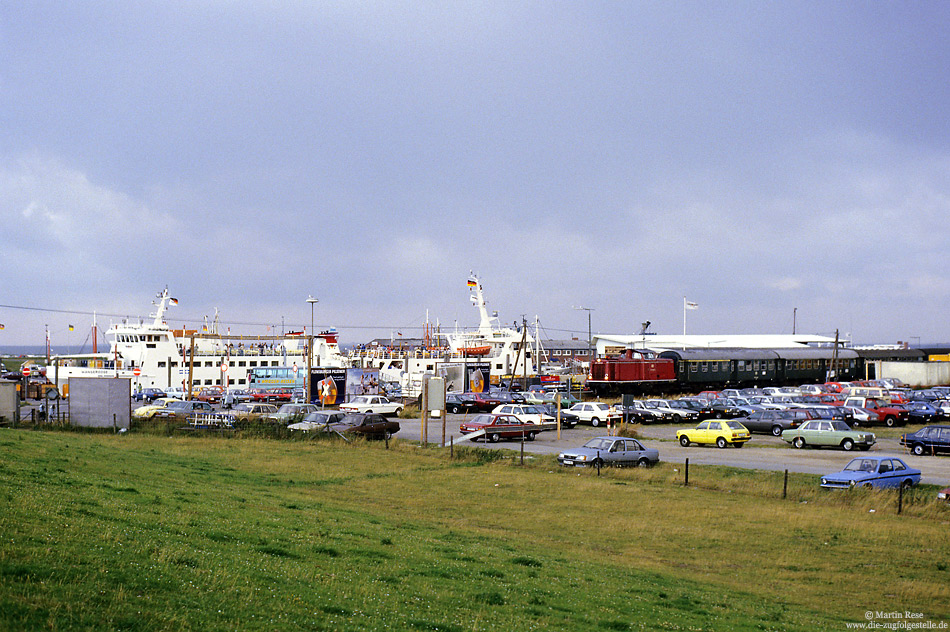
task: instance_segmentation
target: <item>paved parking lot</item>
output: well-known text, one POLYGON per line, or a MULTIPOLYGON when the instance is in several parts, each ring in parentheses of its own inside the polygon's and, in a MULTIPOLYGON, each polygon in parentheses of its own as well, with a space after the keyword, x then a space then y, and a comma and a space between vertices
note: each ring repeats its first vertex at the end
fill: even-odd
MULTIPOLYGON (((714 446, 691 446, 685 449, 675 441, 676 430, 686 425, 646 425, 640 429, 643 444, 659 450, 661 461, 684 463, 688 457, 691 464, 708 464, 780 471, 786 470, 817 475, 838 471, 860 452, 847 452, 831 449, 794 449, 780 438, 769 435, 754 434, 752 440, 742 449, 733 448, 719 449, 714 446)), ((937 457, 915 457, 899 445, 897 438, 879 438, 870 453, 900 456, 912 467, 918 468, 923 472, 922 483, 950 486, 950 455, 937 457)), ((525 442, 525 453, 556 454, 565 449, 582 445, 592 437, 607 434, 607 428, 578 425, 574 429, 562 430, 560 441, 554 431, 541 432, 534 442, 525 442)), ((400 419, 401 429, 397 437, 406 440, 421 441, 421 420, 400 419)), ((445 424, 446 442, 460 439, 459 425, 467 416, 447 414, 445 424)), ((428 435, 429 443, 442 444, 442 420, 429 420, 428 435)), ((476 441, 475 445, 493 448, 520 450, 520 441, 503 441, 493 444, 476 441)))

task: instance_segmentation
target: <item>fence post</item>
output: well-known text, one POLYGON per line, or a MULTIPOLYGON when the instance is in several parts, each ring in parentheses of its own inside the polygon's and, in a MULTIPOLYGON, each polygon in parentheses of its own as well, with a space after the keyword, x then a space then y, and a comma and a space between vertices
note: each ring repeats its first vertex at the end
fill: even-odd
POLYGON ((450 460, 454 460, 454 435, 450 435, 450 460))
POLYGON ((601 474, 601 465, 600 452, 598 449, 597 453, 597 457, 596 461, 597 467, 597 475, 600 476, 601 474))
POLYGON ((684 486, 688 486, 689 482, 689 461, 688 456, 685 460, 685 469, 684 486))
POLYGON ((786 499, 787 495, 788 477, 788 469, 785 469, 784 474, 783 493, 781 498, 786 499))

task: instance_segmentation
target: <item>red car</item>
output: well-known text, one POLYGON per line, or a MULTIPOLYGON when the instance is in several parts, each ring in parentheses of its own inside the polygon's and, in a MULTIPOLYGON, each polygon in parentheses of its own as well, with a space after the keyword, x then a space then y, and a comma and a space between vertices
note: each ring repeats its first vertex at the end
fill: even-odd
POLYGON ((465 397, 470 397, 469 406, 481 412, 489 412, 499 405, 506 402, 502 401, 502 399, 488 393, 473 392, 475 393, 465 393, 465 397))
POLYGON ((513 415, 501 414, 478 414, 468 421, 460 424, 460 431, 464 434, 469 434, 481 430, 485 430, 485 438, 490 442, 496 442, 503 438, 523 438, 530 441, 534 439, 538 431, 537 425, 522 421, 513 415))
POLYGON ((275 389, 265 389, 257 390, 251 393, 251 400, 255 402, 280 403, 289 403, 292 398, 292 389, 281 388, 275 389))

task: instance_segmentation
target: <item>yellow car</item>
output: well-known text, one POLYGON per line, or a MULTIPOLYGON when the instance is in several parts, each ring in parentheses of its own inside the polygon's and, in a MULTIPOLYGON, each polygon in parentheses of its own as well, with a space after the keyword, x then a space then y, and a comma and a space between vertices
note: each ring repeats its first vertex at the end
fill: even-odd
POLYGON ((151 403, 137 408, 132 411, 132 416, 138 419, 149 419, 153 417, 157 411, 165 407, 169 403, 175 401, 182 401, 175 398, 166 397, 164 398, 158 398, 151 403))
POLYGON ((725 448, 729 443, 740 449, 751 438, 751 434, 740 422, 732 420, 711 420, 700 423, 696 428, 679 430, 676 435, 679 442, 683 447, 688 447, 691 443, 704 444, 715 444, 720 448, 725 448))

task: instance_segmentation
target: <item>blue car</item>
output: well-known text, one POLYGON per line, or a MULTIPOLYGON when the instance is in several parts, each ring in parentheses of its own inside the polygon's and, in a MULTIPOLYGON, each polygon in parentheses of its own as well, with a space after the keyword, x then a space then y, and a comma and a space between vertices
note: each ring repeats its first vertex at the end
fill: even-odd
POLYGON ((832 489, 848 489, 859 486, 869 488, 908 488, 919 483, 921 476, 921 471, 910 467, 899 458, 879 456, 867 456, 854 458, 842 471, 821 477, 821 487, 832 489))

